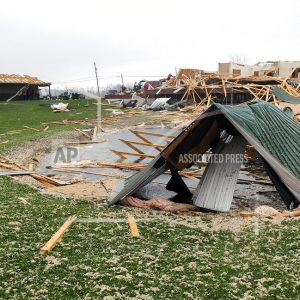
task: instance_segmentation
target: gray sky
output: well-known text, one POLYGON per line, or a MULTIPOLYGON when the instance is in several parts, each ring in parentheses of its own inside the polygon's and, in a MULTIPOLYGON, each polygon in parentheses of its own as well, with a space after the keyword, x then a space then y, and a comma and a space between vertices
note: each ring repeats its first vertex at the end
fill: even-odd
MULTIPOLYGON (((166 75, 174 72, 175 67, 189 67, 210 70, 217 70, 217 63, 227 61, 232 53, 245 54, 249 64, 267 60, 300 60, 300 17, 300 1, 294 0, 253 0, 249 1, 235 0, 215 0, 211 1, 189 0, 182 1, 172 0, 80 0, 53 0, 49 1, 33 0, 11 0, 2 3, 0 11, 0 34, 1 38, 0 55, 0 73, 8 73, 36 75, 42 79, 54 82, 60 82, 80 79, 84 80, 93 76, 93 61, 97 62, 100 77, 116 76, 121 73, 128 75, 166 75)), ((94 81, 90 82, 74 82, 75 85, 94 85, 94 81)), ((105 84, 115 80, 102 78, 100 83, 105 84)), ((131 77, 124 81, 134 81, 131 77)))

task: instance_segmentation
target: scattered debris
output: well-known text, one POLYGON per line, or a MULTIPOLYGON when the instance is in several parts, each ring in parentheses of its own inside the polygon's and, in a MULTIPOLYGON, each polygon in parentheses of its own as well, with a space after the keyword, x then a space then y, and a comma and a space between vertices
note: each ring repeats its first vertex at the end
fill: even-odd
POLYGON ((55 112, 67 112, 69 111, 68 107, 69 103, 59 103, 57 104, 53 104, 50 106, 54 113, 55 112))
POLYGON ((254 212, 256 216, 263 217, 270 217, 276 215, 280 214, 279 213, 279 211, 278 211, 272 207, 266 205, 262 205, 262 206, 257 207, 254 212))
POLYGON ((102 141, 83 141, 67 142, 64 144, 68 145, 84 145, 93 144, 97 144, 107 142, 104 140, 102 141))
MULTIPOLYGON (((229 192, 226 207, 222 205, 224 189, 228 188, 226 184, 216 184, 208 186, 203 179, 193 196, 178 172, 192 165, 196 161, 182 160, 185 154, 200 156, 211 148, 213 153, 217 153, 216 144, 224 139, 225 145, 224 133, 227 138, 239 137, 247 142, 255 148, 271 180, 277 189, 285 204, 290 209, 299 205, 300 199, 300 154, 298 150, 300 146, 300 129, 298 124, 296 123, 277 107, 264 101, 255 101, 249 103, 233 106, 226 106, 218 104, 214 104, 202 114, 176 137, 163 151, 154 158, 152 162, 138 173, 127 179, 123 190, 116 196, 109 201, 110 205, 116 203, 128 196, 132 195, 139 189, 156 178, 161 174, 170 169, 172 176, 166 188, 184 196, 190 195, 195 205, 217 211, 228 211, 232 200, 233 189, 229 192), (214 201, 208 200, 207 196, 216 194, 214 201), (200 202, 196 201, 201 193, 203 197, 200 202)), ((239 149, 235 158, 242 157, 239 149)), ((215 168, 215 175, 218 175, 218 168, 215 168)), ((235 177, 233 181, 237 183, 237 177, 235 177)), ((227 160, 230 165, 233 161, 227 160)), ((227 176, 225 171, 222 176, 227 176)))
POLYGON ((71 216, 73 217, 69 217, 65 222, 51 238, 40 250, 41 255, 42 254, 46 254, 50 252, 62 238, 64 234, 69 228, 76 220, 78 218, 75 216, 71 216))
POLYGON ((30 130, 39 132, 40 130, 32 127, 26 126, 22 126, 25 128, 30 130))
MULTIPOLYGON (((6 157, 1 157, 0 160, 0 168, 7 170, 18 171, 19 171, 19 175, 28 175, 46 185, 51 186, 57 186, 66 185, 70 184, 70 183, 48 177, 48 176, 40 174, 35 174, 36 172, 29 170, 25 167, 18 164, 12 160, 6 157), (20 171, 25 171, 25 173, 21 174, 20 171)), ((15 174, 10 174, 13 175, 15 174)))
POLYGON ((22 203, 26 205, 29 204, 29 203, 26 198, 22 197, 18 197, 18 200, 22 203))
POLYGON ((129 196, 124 199, 120 201, 120 204, 126 206, 139 208, 148 209, 160 210, 163 211, 177 213, 175 212, 180 212, 197 211, 196 207, 190 204, 181 203, 177 203, 170 200, 158 198, 154 199, 147 200, 143 200, 135 197, 129 196))
POLYGON ((102 203, 106 200, 112 190, 113 184, 113 179, 103 179, 105 180, 89 181, 83 181, 75 183, 71 185, 63 186, 56 186, 51 188, 51 191, 57 192, 57 193, 65 195, 79 199, 86 199, 102 203))
POLYGON ((54 171, 62 172, 67 173, 83 174, 87 174, 101 176, 111 177, 118 178, 127 178, 122 174, 111 174, 99 172, 93 172, 84 170, 80 170, 70 169, 63 168, 47 167, 50 169, 54 171))
POLYGON ((126 159, 127 156, 133 156, 143 158, 153 158, 156 156, 154 155, 145 153, 145 152, 136 146, 137 145, 150 147, 160 152, 161 151, 165 148, 166 144, 170 138, 174 138, 174 136, 152 132, 145 131, 141 131, 129 129, 130 132, 132 133, 141 140, 144 142, 142 142, 125 140, 126 139, 118 139, 122 142, 135 151, 135 153, 123 151, 115 150, 111 149, 111 151, 117 155, 122 159, 126 159), (164 144, 156 144, 144 136, 150 136, 159 137, 160 141, 164 144))
POLYGON ((86 137, 90 139, 91 139, 91 136, 82 130, 77 128, 74 128, 75 130, 79 132, 86 137))
POLYGON ((132 215, 128 213, 127 216, 128 217, 128 221, 130 228, 131 236, 135 238, 138 238, 140 236, 139 233, 136 221, 135 219, 132 215))
POLYGON ((257 207, 253 213, 251 212, 244 212, 240 213, 241 216, 246 217, 250 217, 269 218, 276 219, 280 218, 299 217, 300 217, 300 210, 298 209, 294 209, 296 210, 281 213, 277 210, 272 207, 266 205, 262 205, 262 206, 257 207))

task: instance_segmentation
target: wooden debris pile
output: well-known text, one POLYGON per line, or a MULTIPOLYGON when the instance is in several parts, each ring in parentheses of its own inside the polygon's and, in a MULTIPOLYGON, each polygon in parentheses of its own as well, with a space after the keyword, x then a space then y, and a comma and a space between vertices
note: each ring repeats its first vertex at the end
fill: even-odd
POLYGON ((300 83, 296 84, 291 80, 289 76, 285 78, 273 77, 267 75, 261 76, 232 76, 216 73, 210 73, 198 70, 190 69, 182 69, 175 78, 170 79, 154 90, 146 91, 145 97, 159 97, 164 96, 173 97, 177 97, 181 103, 186 102, 194 105, 195 109, 204 106, 209 106, 213 101, 230 104, 237 104, 255 99, 258 99, 277 104, 283 102, 272 94, 272 89, 277 86, 290 95, 300 99, 300 83))
POLYGON ((38 174, 35 172, 24 166, 19 164, 13 160, 6 157, 1 157, 0 160, 0 168, 3 170, 18 171, 22 171, 18 174, 23 175, 28 175, 38 181, 46 185, 51 187, 54 186, 59 186, 66 185, 70 184, 70 183, 59 180, 42 174, 38 174))

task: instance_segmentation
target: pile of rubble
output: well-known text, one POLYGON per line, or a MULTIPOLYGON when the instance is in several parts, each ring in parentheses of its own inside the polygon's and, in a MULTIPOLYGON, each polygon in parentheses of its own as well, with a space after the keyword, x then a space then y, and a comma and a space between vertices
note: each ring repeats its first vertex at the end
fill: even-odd
MULTIPOLYGON (((209 107, 212 103, 231 104, 238 104, 256 99, 262 100, 277 105, 283 109, 289 106, 292 110, 295 117, 299 122, 300 118, 300 83, 296 80, 290 79, 289 76, 285 78, 276 77, 268 75, 256 76, 235 76, 216 73, 211 73, 195 69, 180 69, 176 76, 169 75, 167 79, 158 82, 161 85, 142 85, 139 91, 132 94, 128 93, 125 95, 114 95, 115 100, 119 100, 124 107, 142 107, 146 109, 157 110, 169 110, 182 109, 192 105, 194 110, 201 111, 205 107, 209 107)), ((112 95, 107 95, 105 99, 109 100, 112 95)))

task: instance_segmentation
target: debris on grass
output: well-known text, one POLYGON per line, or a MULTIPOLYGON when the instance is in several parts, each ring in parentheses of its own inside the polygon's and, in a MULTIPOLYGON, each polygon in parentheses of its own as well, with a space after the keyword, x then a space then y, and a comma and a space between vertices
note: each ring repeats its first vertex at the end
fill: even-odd
POLYGON ((65 222, 51 238, 40 250, 41 255, 42 254, 46 254, 50 252, 62 238, 64 234, 75 221, 76 221, 77 217, 75 216, 70 216, 65 222))
POLYGON ((128 220, 128 221, 130 228, 131 236, 135 238, 138 238, 140 236, 139 233, 139 232, 135 218, 129 213, 127 214, 128 220))

